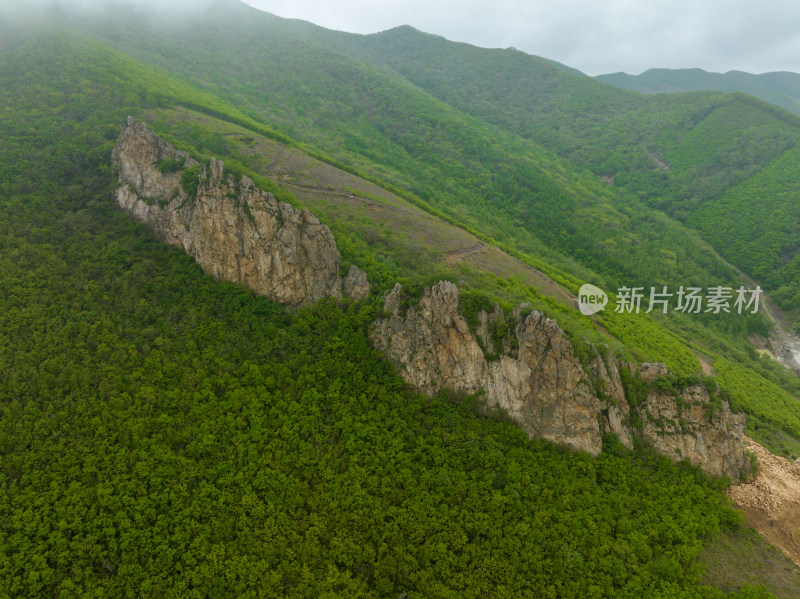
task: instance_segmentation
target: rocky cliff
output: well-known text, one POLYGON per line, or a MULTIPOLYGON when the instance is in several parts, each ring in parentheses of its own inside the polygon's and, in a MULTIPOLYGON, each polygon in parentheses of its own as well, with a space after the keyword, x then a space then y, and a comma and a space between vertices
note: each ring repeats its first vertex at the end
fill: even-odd
MULTIPOLYGON (((614 433, 625 446, 632 447, 637 437, 674 460, 687 459, 714 475, 727 474, 736 481, 747 464, 742 437, 744 418, 731 412, 727 403, 710 395, 701 383, 678 389, 670 385, 667 369, 661 364, 628 365, 600 352, 581 364, 570 341, 554 321, 521 305, 507 317, 499 307, 479 313, 472 328, 458 311, 459 295, 457 286, 443 281, 427 289, 417 307, 401 309, 402 287, 398 284, 385 298, 384 313, 369 330, 373 343, 395 363, 404 378, 418 390, 432 394, 446 387, 461 393, 484 393, 488 407, 503 408, 529 434, 596 455, 601 451, 604 433, 614 433)), ((281 303, 300 307, 326 297, 363 299, 371 288, 364 273, 353 265, 343 279, 340 275, 340 257, 330 230, 307 210, 300 210, 257 188, 249 178, 227 175, 220 160, 201 165, 130 117, 111 156, 120 169, 116 203, 152 228, 162 241, 180 246, 214 277, 238 283, 281 303)))
POLYGON ((458 288, 445 280, 428 288, 417 306, 401 310, 402 287, 398 284, 385 298, 384 315, 375 322, 370 333, 373 342, 397 366, 405 380, 424 393, 433 394, 446 387, 460 393, 484 393, 488 407, 501 407, 531 436, 546 439, 597 455, 601 451, 603 434, 613 432, 630 449, 636 437, 675 460, 687 459, 713 475, 727 474, 736 481, 747 464, 743 442, 744 417, 731 412, 726 402, 711 396, 701 383, 680 389, 670 388, 667 369, 661 364, 630 365, 618 362, 613 356, 596 354, 587 365, 581 364, 569 339, 554 321, 521 305, 508 318, 499 307, 478 313, 474 333, 458 310, 458 288), (628 369, 627 379, 636 383, 637 392, 626 390, 620 370, 628 369))
MULTIPOLYGON (((141 123, 129 117, 111 157, 119 169, 119 186, 116 192, 116 202, 124 209, 146 224, 165 242, 180 246, 197 261, 204 271, 218 278, 241 284, 278 302, 293 306, 307 305, 325 297, 341 298, 343 291, 343 282, 340 272, 341 259, 332 234, 312 213, 275 200, 272 195, 257 188, 249 178, 225 174, 223 162, 213 159, 206 165, 200 165, 187 154, 176 149, 141 123)), ((357 300, 369 294, 369 285, 363 272, 353 266, 345 279, 344 291, 357 300)))

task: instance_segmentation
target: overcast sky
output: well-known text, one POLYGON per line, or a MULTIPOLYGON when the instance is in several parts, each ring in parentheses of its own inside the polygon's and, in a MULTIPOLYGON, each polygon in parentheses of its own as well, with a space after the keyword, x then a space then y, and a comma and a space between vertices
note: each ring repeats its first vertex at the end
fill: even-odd
POLYGON ((636 74, 651 67, 683 68, 697 67, 720 72, 735 69, 756 73, 781 70, 800 72, 800 1, 791 0, 407 0, 245 0, 248 4, 283 17, 303 19, 331 29, 360 33, 371 33, 406 24, 427 32, 485 47, 513 47, 526 52, 559 61, 591 75, 620 71, 636 74))

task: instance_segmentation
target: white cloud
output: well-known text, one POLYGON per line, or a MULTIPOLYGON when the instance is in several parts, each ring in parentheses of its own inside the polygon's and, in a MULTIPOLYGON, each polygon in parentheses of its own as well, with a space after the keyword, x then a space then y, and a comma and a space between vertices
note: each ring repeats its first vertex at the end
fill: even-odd
MULTIPOLYGON (((338 0, 244 0, 250 5, 283 17, 303 19, 328 28, 359 33, 371 33, 406 24, 427 32, 485 47, 514 47, 530 53, 557 60, 591 74, 621 71, 636 73, 652 67, 680 68, 699 67, 712 71, 743 70, 756 73, 779 70, 800 71, 800 4, 794 0, 617 0, 463 0, 338 0)), ((196 14, 206 5, 224 0, 0 0, 0 17, 54 3, 87 10, 107 8, 119 3, 140 5, 150 14, 196 14)))
POLYGON ((50 7, 54 6, 74 11, 91 12, 100 12, 106 10, 112 10, 117 6, 134 6, 150 13, 165 13, 184 14, 188 11, 196 12, 213 3, 216 0, 0 0, 0 15, 18 15, 35 13, 45 7, 50 7))
POLYGON ((514 47, 530 53, 554 59, 592 74, 623 70, 634 73, 653 67, 683 68, 696 67, 719 71, 736 69, 760 72, 779 70, 800 71, 800 4, 792 0, 770 0, 757 3, 741 0, 608 0, 496 0, 492 2, 469 0, 343 0, 336 2, 316 0, 246 0, 248 4, 280 16, 304 19, 325 27, 360 33, 370 33, 405 24, 458 41, 463 41, 486 47, 514 47))

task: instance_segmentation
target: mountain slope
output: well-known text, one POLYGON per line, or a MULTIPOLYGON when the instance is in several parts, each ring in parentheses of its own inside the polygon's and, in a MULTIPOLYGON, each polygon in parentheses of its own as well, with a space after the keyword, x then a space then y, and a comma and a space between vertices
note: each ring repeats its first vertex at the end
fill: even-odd
MULTIPOLYGON (((156 46, 163 58, 145 63, 55 15, 34 26, 3 29, 0 68, 0 274, 0 364, 0 591, 11 596, 217 596, 269 594, 283 596, 586 596, 721 597, 720 591, 700 585, 694 558, 720 530, 735 529, 737 518, 725 504, 720 482, 642 449, 629 453, 610 436, 597 459, 526 438, 515 426, 472 410, 467 399, 413 394, 367 339, 367 326, 382 313, 379 300, 341 307, 329 301, 294 313, 232 284, 216 282, 180 252, 168 248, 113 206, 112 147, 128 114, 144 119, 201 159, 216 154, 266 188, 294 202, 293 188, 329 221, 344 261, 362 265, 381 292, 399 277, 418 289, 441 275, 465 281, 476 302, 531 300, 556 316, 576 338, 607 339, 612 349, 667 360, 689 371, 699 366, 687 341, 646 316, 605 314, 600 324, 580 315, 557 288, 574 293, 582 281, 546 262, 602 280, 618 271, 594 273, 560 250, 553 251, 526 226, 502 227, 510 212, 481 208, 471 184, 486 176, 510 158, 533 169, 537 189, 520 199, 561 200, 575 218, 619 217, 613 190, 594 195, 598 183, 551 152, 434 101, 396 76, 298 39, 291 28, 274 33, 299 56, 263 82, 247 77, 291 57, 290 49, 259 66, 247 53, 214 58, 215 45, 178 34, 187 21, 228 41, 269 21, 236 20, 236 4, 221 4, 218 13, 190 15, 156 46), (467 268, 435 251, 438 234, 456 240, 443 253, 470 248, 473 238, 494 248, 489 265, 467 268), (363 74, 364 89, 329 81, 327 55, 342 63, 337 75, 363 74), (363 121, 352 150, 338 148, 360 107, 363 121), (541 267, 531 279, 514 280, 514 259, 541 267), (384 203, 410 219, 395 239, 384 203), (360 192, 378 208, 344 206, 360 192), (439 178, 450 143, 451 179, 439 178), (326 152, 351 160, 336 170, 326 152), (307 71, 298 70, 312 50, 316 63, 307 71), (418 221, 429 246, 410 234, 418 221), (490 232, 507 239, 505 256, 490 232), (396 182, 392 190, 374 183, 382 177, 396 182), (475 225, 471 231, 455 226, 461 218, 475 225), (341 192, 326 198, 315 185, 341 192), (293 126, 304 143, 286 136, 293 126), (380 130, 385 114, 397 119, 380 130)), ((746 355, 721 373, 785 441, 793 427, 785 388, 761 398, 758 386, 779 376, 746 355)), ((126 28, 127 43, 145 48, 156 37, 149 28, 123 14, 109 38, 126 28)), ((685 321, 680 324, 729 357, 729 340, 685 321)), ((684 232, 664 216, 652 229, 684 232)), ((707 252, 697 268, 716 268, 713 253, 707 252)), ((517 163, 508 172, 526 177, 517 163)), ((764 596, 744 589, 738 596, 764 596)))
POLYGON ((235 286, 216 283, 180 252, 167 249, 110 204, 109 150, 124 115, 163 104, 136 93, 136 77, 148 69, 125 71, 131 63, 70 35, 25 45, 3 66, 2 79, 14 92, 4 104, 2 160, 2 364, 2 495, 2 593, 14 596, 222 596, 251 593, 358 597, 404 593, 461 596, 505 589, 507 595, 646 590, 659 596, 699 587, 681 569, 699 550, 698 540, 732 519, 719 494, 692 471, 622 453, 595 460, 527 440, 514 426, 475 415, 465 406, 410 394, 385 362, 370 349, 363 331, 364 308, 343 311, 327 303, 294 315, 235 286), (610 555, 604 547, 616 536, 632 536, 628 559, 610 555), (643 513, 658 513, 664 525, 644 535, 643 513), (46 77, 18 67, 57 61, 58 66, 46 77), (596 531, 570 543, 563 545, 564 530, 596 531), (627 573, 626 559, 642 563, 641 576, 627 573), (639 487, 651 489, 635 506, 630 499, 639 487), (611 532, 626 513, 626 531, 611 532), (76 76, 91 73, 94 85, 76 76))
MULTIPOLYGON (((534 143, 464 115, 406 82, 385 74, 385 69, 321 46, 327 35, 263 17, 263 29, 256 38, 243 32, 232 41, 217 30, 202 27, 172 30, 164 25, 145 25, 137 40, 127 40, 125 30, 114 31, 106 20, 101 23, 107 37, 127 51, 157 61, 203 85, 209 85, 235 103, 247 103, 286 134, 312 144, 339 161, 359 167, 410 191, 459 220, 501 239, 511 241, 530 253, 548 256, 547 246, 562 254, 579 255, 592 270, 609 273, 611 285, 649 275, 650 281, 665 278, 664 264, 650 264, 644 257, 657 253, 649 238, 678 249, 687 272, 697 262, 697 278, 732 276, 728 268, 714 261, 701 246, 684 249, 663 239, 684 234, 658 215, 636 215, 601 181, 561 162, 556 155, 534 143), (620 226, 635 235, 642 218, 649 234, 638 239, 639 244, 621 247, 606 243, 620 226), (197 62, 164 59, 164 42, 191 46, 197 62)), ((542 60, 547 69, 561 73, 542 60)))
POLYGON ((723 74, 705 71, 698 68, 692 69, 650 69, 638 75, 630 75, 622 72, 599 75, 596 79, 621 88, 648 94, 665 93, 674 93, 709 90, 746 93, 773 104, 796 114, 800 114, 800 75, 790 72, 777 72, 754 74, 733 70, 723 74))
MULTIPOLYGON (((487 295, 510 311, 518 302, 528 302, 553 317, 576 339, 585 336, 597 345, 610 344, 614 350, 637 360, 662 359, 678 372, 692 373, 698 369, 696 358, 684 341, 642 315, 602 314, 596 321, 603 326, 602 333, 587 327, 586 319, 576 313, 572 297, 580 284, 538 258, 516 253, 512 258, 491 242, 442 222, 404 198, 391 194, 371 183, 304 156, 299 150, 285 148, 246 129, 186 110, 164 112, 156 123, 165 131, 184 136, 195 130, 207 133, 191 133, 192 138, 205 139, 222 136, 231 147, 230 156, 239 156, 259 172, 283 182, 332 227, 345 258, 365 268, 373 281, 382 281, 378 288, 390 288, 398 280, 415 290, 443 278, 458 282, 463 291, 487 295), (382 261, 376 263, 370 252, 376 252, 382 261)), ((678 333, 709 356, 721 352, 734 361, 719 359, 719 373, 740 407, 749 412, 748 428, 754 434, 776 449, 784 443, 785 433, 767 439, 765 433, 778 423, 781 429, 800 436, 800 422, 795 415, 791 395, 739 368, 745 364, 771 378, 780 373, 780 366, 750 359, 740 346, 730 345, 684 317, 678 333), (769 414, 770 425, 757 424, 769 414)), ((789 389, 796 389, 796 381, 785 370, 779 380, 789 389)))
MULTIPOLYGON (((347 39, 347 43, 372 60, 388 65, 408 80, 449 105, 537 143, 564 159, 573 168, 587 168, 617 190, 617 203, 626 202, 639 210, 649 205, 686 224, 698 206, 724 193, 775 161, 800 140, 800 120, 768 104, 742 94, 704 93, 643 96, 612 88, 590 78, 560 71, 540 59, 512 50, 485 50, 464 44, 457 44, 405 27, 370 36, 347 39)), ((735 237, 708 236, 708 240, 729 260, 753 276, 748 261, 726 252, 735 237)), ((786 285, 795 295, 797 282, 788 276, 764 282, 772 292, 786 285)), ((795 303, 781 299, 780 305, 797 324, 800 314, 795 303)), ((769 202, 769 193, 763 193, 763 202, 769 202)), ((637 272, 648 272, 640 264, 637 272)))
MULTIPOLYGON (((136 41, 112 14, 95 27, 112 42, 131 52, 161 63, 204 86, 210 86, 234 102, 248 104, 285 133, 315 145, 340 162, 347 163, 412 192, 445 213, 500 240, 565 266, 549 248, 578 258, 584 266, 607 277, 604 285, 614 288, 626 283, 657 284, 675 276, 674 264, 681 261, 686 277, 702 281, 733 281, 733 272, 700 244, 694 244, 681 227, 604 184, 599 178, 561 160, 557 155, 534 142, 498 128, 443 103, 379 65, 371 65, 345 53, 353 44, 352 36, 343 36, 337 43, 340 51, 322 48, 333 34, 264 16, 258 37, 245 31, 230 41, 217 29, 187 24, 172 31, 166 24, 144 24, 136 41), (175 54, 162 46, 168 43, 191 47, 195 61, 169 59, 175 54), (620 227, 630 236, 630 243, 616 243, 620 227)), ((564 74, 542 60, 538 62, 549 72, 596 86, 591 79, 564 74)), ((616 92, 608 87, 610 105, 616 92)))
MULTIPOLYGON (((144 14, 112 10, 90 19, 68 19, 71 25, 163 66, 228 99, 227 104, 206 94, 187 103, 285 141, 288 133, 297 135, 346 167, 412 192, 409 197, 488 239, 495 238, 506 247, 612 289, 625 284, 661 284, 738 285, 736 274, 714 251, 674 220, 643 204, 641 185, 655 185, 666 175, 668 204, 695 186, 709 186, 708 177, 698 176, 713 169, 719 151, 742 155, 742 167, 721 172, 711 183, 715 190, 742 179, 792 142, 792 120, 744 97, 717 96, 679 97, 657 105, 670 108, 653 115, 652 104, 633 94, 625 94, 586 78, 567 74, 536 58, 533 63, 554 86, 542 88, 536 107, 564 105, 568 111, 532 121, 546 133, 563 129, 572 149, 562 157, 532 141, 441 102, 383 63, 366 62, 366 50, 353 54, 353 47, 383 39, 340 34, 262 14, 236 2, 214 5, 206 21, 200 13, 175 20, 155 20, 144 14), (629 160, 623 149, 634 135, 659 135, 663 147, 705 158, 675 173, 636 165, 617 174, 620 185, 609 186, 574 161, 585 154, 589 167, 612 159, 622 164, 629 160), (743 110, 753 124, 744 129, 730 128, 737 120, 743 110), (704 135, 688 135, 696 124, 711 125, 704 135), (659 130, 664 116, 679 129, 659 130), (575 128, 574 121, 596 123, 591 129, 575 128), (283 134, 263 125, 268 117, 283 134), (765 148, 764 135, 773 139, 765 148)), ((599 322, 639 360, 663 360, 677 373, 697 372, 698 361, 681 336, 709 355, 720 353, 797 393, 797 383, 742 349, 745 334, 767 331, 762 319, 729 315, 686 317, 671 314, 663 322, 673 334, 626 315, 604 314, 599 322)), ((752 396, 756 378, 725 368, 730 391, 751 416, 749 433, 768 445, 791 453, 794 442, 766 438, 754 428, 755 422, 797 431, 788 398, 765 392, 752 396)), ((402 28, 396 32, 407 52, 427 43, 450 48, 447 41, 402 28)), ((508 56, 530 71, 531 58, 516 51, 498 51, 494 58, 502 63, 508 56)), ((468 60, 457 70, 451 63, 431 63, 439 70, 474 77, 468 60)), ((636 150, 652 165, 654 159, 644 145, 636 150)), ((484 56, 479 49, 466 47, 470 55, 484 56)), ((402 59, 402 53, 395 47, 389 55, 402 59)), ((561 309, 559 319, 575 320, 561 309)))

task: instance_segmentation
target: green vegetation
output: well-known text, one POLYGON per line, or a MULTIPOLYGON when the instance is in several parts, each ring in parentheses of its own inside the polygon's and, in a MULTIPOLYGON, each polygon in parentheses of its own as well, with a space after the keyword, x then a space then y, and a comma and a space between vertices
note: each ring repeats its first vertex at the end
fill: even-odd
POLYGON ((800 438, 800 420, 796 411, 797 399, 782 388, 750 370, 723 358, 719 358, 715 362, 719 384, 727 391, 735 407, 748 413, 747 432, 754 438, 763 438, 766 445, 773 450, 782 445, 788 449, 780 452, 793 459, 800 455, 800 447, 795 443, 788 444, 780 443, 780 439, 770 439, 772 434, 759 433, 759 429, 766 428, 768 432, 776 428, 787 433, 795 439, 800 438))
MULTIPOLYGON (((504 249, 574 292, 584 279, 611 290, 623 285, 738 285, 737 273, 704 241, 676 221, 686 220, 708 194, 716 194, 744 181, 795 143, 798 119, 747 96, 716 94, 671 95, 647 98, 617 90, 515 51, 485 51, 402 28, 372 37, 342 36, 307 25, 265 16, 239 3, 211 7, 208 14, 188 17, 191 28, 151 19, 124 10, 74 22, 87 33, 163 69, 148 67, 120 54, 115 62, 134 74, 134 81, 146 81, 138 95, 164 109, 179 105, 245 128, 250 145, 255 133, 377 182, 409 202, 504 249), (613 177, 614 186, 606 185, 598 176, 613 177)), ((679 374, 690 374, 700 366, 684 339, 706 351, 739 356, 747 334, 764 328, 763 318, 732 315, 697 317, 700 326, 689 325, 679 316, 651 320, 611 314, 602 317, 614 350, 631 360, 662 360, 679 374)), ((331 223, 345 246, 361 253, 346 255, 346 261, 374 265, 387 285, 398 268, 414 290, 435 277, 456 279, 461 273, 439 267, 419 269, 426 259, 417 251, 402 250, 383 230, 369 235, 379 241, 374 247, 347 223, 331 223)), ((556 318, 573 337, 587 336, 592 343, 607 342, 592 323, 561 303, 539 298, 514 283, 508 289, 492 284, 489 296, 526 299, 556 318)), ((209 130, 175 130, 207 152, 226 154, 226 164, 247 156, 219 131, 209 130)), ((787 383, 760 363, 747 363, 775 382, 787 383)), ((785 309, 793 294, 782 285, 776 297, 785 309)), ((797 416, 799 408, 786 404, 786 421, 797 416)), ((102 57, 113 51, 92 42, 102 57)), ((87 41, 72 32, 67 39, 87 41)))
MULTIPOLYGON (((683 229, 650 208, 619 199, 615 191, 582 169, 575 169, 550 150, 447 105, 407 82, 387 76, 380 67, 355 59, 290 26, 279 27, 272 19, 253 19, 234 41, 217 29, 198 22, 202 35, 178 29, 167 36, 160 25, 144 23, 134 39, 128 26, 104 20, 98 33, 132 54, 163 65, 271 123, 286 135, 314 145, 312 155, 385 183, 386 187, 435 210, 437 214, 566 270, 576 258, 590 271, 599 273, 607 287, 638 283, 647 285, 665 283, 680 275, 699 282, 733 281, 735 272, 712 255, 708 247, 687 239, 683 229), (166 38, 185 45, 189 52, 204 61, 183 60, 162 48, 166 38), (658 261, 652 259, 667 247, 672 254, 658 261)), ((247 15, 220 15, 221 22, 245 20, 247 15)))
POLYGON ((187 194, 190 199, 196 198, 199 182, 200 165, 196 165, 192 167, 185 169, 181 174, 180 184, 183 191, 187 194))
MULTIPOLYGON (((404 28, 348 41, 371 59, 388 64, 413 83, 453 107, 539 144, 579 170, 587 169, 613 183, 614 192, 604 200, 625 217, 611 219, 617 228, 604 234, 605 219, 599 214, 564 217, 573 227, 568 240, 559 241, 552 233, 548 241, 604 275, 611 284, 641 280, 647 287, 679 276, 706 284, 709 276, 726 279, 732 274, 700 244, 687 240, 686 232, 674 233, 644 208, 649 205, 698 229, 720 254, 763 284, 798 327, 798 271, 792 263, 798 249, 785 234, 800 227, 800 216, 790 208, 792 193, 784 184, 799 177, 795 147, 800 141, 800 119, 764 102, 742 94, 701 93, 642 96, 602 85, 590 78, 567 73, 542 60, 513 50, 484 50, 404 28), (582 232, 575 222, 587 217, 599 223, 596 232, 582 232), (622 266, 613 264, 615 253, 624 251, 622 266), (621 273, 624 277, 608 277, 609 272, 621 273)), ((564 228, 537 215, 536 222, 554 233, 564 228)), ((514 219, 525 198, 517 193, 514 219)), ((559 201, 558 209, 570 211, 559 201)), ((590 187, 594 196, 604 196, 590 187)))
MULTIPOLYGON (((413 394, 368 343, 366 329, 380 309, 379 294, 399 280, 413 302, 425 286, 443 277, 458 282, 467 320, 497 302, 507 311, 523 300, 558 320, 585 359, 590 345, 607 345, 623 359, 666 362, 678 378, 661 381, 674 387, 700 371, 696 351, 713 358, 721 387, 749 417, 748 432, 789 454, 800 437, 799 381, 741 349, 745 335, 764 328, 759 318, 697 318, 606 313, 592 321, 554 292, 534 289, 522 276, 533 270, 573 295, 584 279, 602 286, 734 283, 737 274, 700 238, 682 225, 712 193, 722 202, 774 163, 793 141, 792 123, 742 98, 710 95, 644 101, 514 52, 485 52, 434 41, 448 52, 481 57, 462 98, 438 93, 453 88, 440 63, 423 78, 424 60, 407 55, 420 36, 405 30, 361 40, 262 15, 229 1, 175 23, 152 21, 123 9, 76 21, 60 15, 0 27, 0 335, 0 596, 292 596, 723 597, 722 591, 704 585, 697 560, 704 546, 740 522, 721 492, 725 483, 641 449, 630 454, 610 437, 598 459, 529 439, 500 416, 491 419, 448 393, 432 399, 413 394), (265 140, 341 168, 395 194, 398 211, 426 218, 431 231, 472 237, 517 257, 520 276, 500 276, 470 264, 443 262, 439 238, 423 243, 385 222, 317 200, 345 261, 363 267, 377 288, 370 301, 340 306, 327 302, 293 313, 231 284, 214 282, 183 254, 156 241, 145 229, 112 207, 110 151, 127 114, 144 119, 203 164, 217 155, 230 175, 246 175, 285 202, 303 203, 266 173, 271 165, 248 150, 265 140), (652 147, 676 162, 672 172, 653 168, 652 147), (526 99, 518 74, 532 72, 539 91, 526 99), (554 80, 572 95, 565 104, 561 95, 541 92, 554 80), (390 62, 373 46, 394 36, 390 62), (744 132, 731 129, 746 116, 744 132), (613 187, 597 175, 615 176, 613 187)), ((162 160, 161 172, 181 172, 181 186, 190 197, 197 193, 199 168, 162 160)), ((746 270, 771 261, 730 248, 730 260, 746 270)), ((736 585, 737 597, 763 597, 762 590, 736 585)), ((626 380, 630 402, 639 400, 640 384, 626 380)), ((362 196, 377 204, 388 199, 373 189, 362 196)), ((493 332, 497 343, 509 332, 500 325, 493 332)))
MULTIPOLYGON (((220 596, 265 594, 287 596, 478 596, 483 595, 720 597, 722 593, 701 585, 692 564, 706 538, 736 519, 719 491, 721 483, 649 453, 609 452, 597 459, 529 440, 514 426, 477 415, 467 405, 413 395, 367 342, 364 326, 376 316, 370 304, 343 310, 329 301, 295 314, 233 285, 214 281, 178 250, 164 246, 125 214, 109 209, 108 189, 114 178, 107 161, 111 143, 94 132, 137 106, 109 110, 103 105, 81 124, 95 161, 65 172, 61 160, 77 142, 67 132, 77 123, 20 111, 32 98, 18 92, 13 119, 0 124, 4 133, 0 269, 5 285, 0 325, 1 398, 0 592, 12 596, 220 596), (53 145, 38 145, 31 136, 45 131, 53 145), (19 147, 28 147, 27 159, 8 160, 19 147)), ((68 106, 92 97, 58 98, 68 106)))
POLYGON ((793 148, 741 184, 728 190, 717 200, 703 204, 692 216, 691 221, 711 242, 720 245, 722 255, 762 282, 766 288, 773 292, 773 296, 794 320, 800 317, 800 259, 796 224, 800 218, 800 205, 797 186, 797 166, 800 162, 800 150, 793 148))
POLYGON ((699 562, 706 570, 701 579, 706 583, 728 591, 738 590, 748 586, 762 586, 778 599, 794 599, 800 595, 800 580, 798 576, 798 567, 775 547, 771 546, 760 536, 752 530, 744 526, 738 525, 724 530, 722 534, 702 552, 699 562))
POLYGON ((789 72, 775 72, 756 75, 739 71, 730 71, 724 74, 708 72, 698 68, 688 69, 672 69, 654 68, 635 76, 624 73, 616 73, 597 76, 598 80, 626 89, 646 93, 682 92, 708 90, 746 93, 800 115, 800 75, 789 72))
POLYGON ((156 167, 159 172, 166 173, 170 173, 179 171, 183 168, 186 161, 185 157, 183 158, 165 158, 158 161, 156 167))

